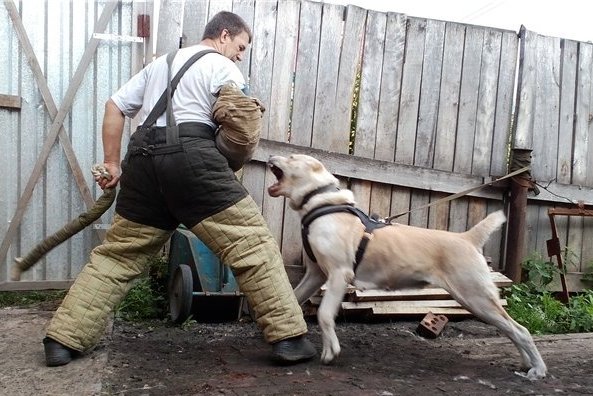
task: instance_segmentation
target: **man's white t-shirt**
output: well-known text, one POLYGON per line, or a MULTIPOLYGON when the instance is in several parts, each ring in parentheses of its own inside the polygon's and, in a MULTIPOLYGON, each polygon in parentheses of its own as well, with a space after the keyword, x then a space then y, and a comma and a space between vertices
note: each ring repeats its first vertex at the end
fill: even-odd
MULTIPOLYGON (((187 70, 181 79, 173 96, 172 104, 174 116, 178 124, 185 122, 201 122, 216 128, 216 124, 212 119, 212 110, 218 93, 221 87, 228 83, 234 83, 241 89, 245 89, 245 79, 233 61, 217 53, 210 53, 204 55, 187 70)), ((140 124, 142 124, 166 88, 168 76, 168 69, 165 55, 156 59, 133 77, 114 94, 111 98, 125 116, 132 118, 138 115, 140 124)), ((178 50, 172 64, 172 78, 190 57, 200 51, 213 48, 201 45, 196 45, 178 50)), ((166 126, 166 116, 164 112, 156 122, 156 126, 166 126)))

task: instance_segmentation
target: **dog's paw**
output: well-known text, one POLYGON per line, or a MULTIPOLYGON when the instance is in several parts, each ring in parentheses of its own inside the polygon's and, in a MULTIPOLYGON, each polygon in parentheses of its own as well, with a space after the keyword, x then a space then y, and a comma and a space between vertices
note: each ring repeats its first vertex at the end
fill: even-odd
POLYGON ((546 377, 546 371, 547 371, 545 367, 532 367, 526 372, 528 373, 518 372, 516 370, 515 374, 528 379, 531 381, 534 381, 542 379, 546 377))
POLYGON ((327 352, 324 350, 321 355, 321 362, 324 364, 331 364, 333 360, 337 357, 337 355, 333 355, 331 352, 327 352))
POLYGON ((329 347, 324 347, 321 356, 321 362, 324 364, 329 364, 335 359, 338 357, 341 351, 339 344, 333 344, 329 347))

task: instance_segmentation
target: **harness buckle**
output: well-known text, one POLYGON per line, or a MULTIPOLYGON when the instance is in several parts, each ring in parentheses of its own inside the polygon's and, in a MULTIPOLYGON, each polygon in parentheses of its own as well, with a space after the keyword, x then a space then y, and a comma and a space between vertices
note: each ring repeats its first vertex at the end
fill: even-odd
POLYGON ((152 152, 155 147, 154 145, 149 145, 145 147, 140 147, 141 154, 144 156, 148 156, 152 154, 152 152))

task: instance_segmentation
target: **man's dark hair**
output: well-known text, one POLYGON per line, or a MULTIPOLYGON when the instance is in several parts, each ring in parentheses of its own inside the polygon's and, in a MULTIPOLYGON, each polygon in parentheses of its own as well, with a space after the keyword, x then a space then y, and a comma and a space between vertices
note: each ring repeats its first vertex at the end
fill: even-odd
POLYGON ((244 31, 249 35, 249 43, 251 43, 252 37, 251 31, 244 20, 239 15, 226 11, 222 11, 213 16, 205 27, 202 39, 217 39, 225 28, 229 33, 232 38, 244 31))

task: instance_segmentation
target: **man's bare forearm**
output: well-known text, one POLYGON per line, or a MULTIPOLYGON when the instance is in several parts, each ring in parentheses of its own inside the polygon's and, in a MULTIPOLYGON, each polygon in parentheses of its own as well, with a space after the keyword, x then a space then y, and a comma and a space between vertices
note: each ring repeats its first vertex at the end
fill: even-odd
POLYGON ((124 115, 110 98, 105 105, 105 110, 102 128, 102 137, 104 157, 103 161, 106 169, 113 178, 109 180, 102 178, 95 178, 97 182, 102 189, 115 187, 119 180, 120 172, 121 143, 125 119, 124 115))
POLYGON ((104 155, 104 162, 107 163, 119 165, 121 152, 121 143, 124 125, 125 117, 123 114, 110 98, 105 105, 105 111, 102 128, 102 136, 104 155))

